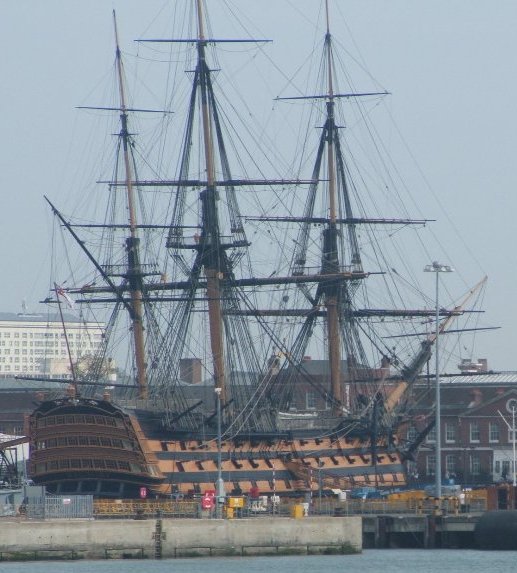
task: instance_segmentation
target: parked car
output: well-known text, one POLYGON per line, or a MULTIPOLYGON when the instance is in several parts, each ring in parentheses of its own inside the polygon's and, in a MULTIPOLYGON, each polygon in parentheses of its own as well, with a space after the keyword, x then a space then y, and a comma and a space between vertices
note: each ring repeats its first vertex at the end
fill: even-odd
POLYGON ((350 495, 350 499, 383 499, 386 497, 385 493, 378 489, 374 487, 365 486, 363 487, 355 488, 351 490, 350 495))

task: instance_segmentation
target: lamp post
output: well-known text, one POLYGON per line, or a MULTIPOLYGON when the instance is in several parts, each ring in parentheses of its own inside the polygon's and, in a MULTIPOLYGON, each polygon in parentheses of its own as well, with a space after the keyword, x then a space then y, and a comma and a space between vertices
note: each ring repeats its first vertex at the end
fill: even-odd
POLYGON ((319 512, 321 515, 322 507, 322 486, 321 469, 324 465, 322 461, 318 461, 318 476, 319 496, 319 512))
POLYGON ((221 518, 221 508, 224 498, 224 484, 222 478, 222 466, 221 443, 221 387, 215 387, 216 401, 217 423, 217 473, 216 496, 216 517, 221 518))
POLYGON ((435 411, 436 443, 435 458, 436 456, 435 475, 435 493, 437 498, 441 498, 441 429, 441 409, 440 386, 439 363, 439 336, 440 328, 439 285, 439 273, 444 272, 454 272, 450 266, 441 264, 435 261, 430 265, 426 265, 423 272, 434 272, 436 277, 435 284, 436 289, 435 296, 436 307, 435 318, 435 411))
POLYGON ((274 515, 275 513, 277 501, 276 494, 276 470, 275 463, 273 460, 272 465, 272 476, 273 488, 272 509, 272 514, 274 515))
POLYGON ((517 484, 517 477, 515 473, 515 405, 513 402, 512 407, 512 437, 513 459, 513 486, 514 488, 517 484))

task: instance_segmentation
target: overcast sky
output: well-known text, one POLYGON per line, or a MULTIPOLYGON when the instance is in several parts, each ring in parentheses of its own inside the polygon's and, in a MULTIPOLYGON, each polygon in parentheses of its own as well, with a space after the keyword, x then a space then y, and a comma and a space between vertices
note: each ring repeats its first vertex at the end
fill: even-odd
MULTIPOLYGON (((517 3, 513 0, 432 0, 333 0, 334 35, 345 45, 354 47, 376 81, 390 92, 389 109, 415 161, 399 164, 399 171, 411 171, 408 181, 417 188, 413 193, 426 208, 444 247, 431 256, 458 269, 448 282, 447 293, 455 297, 487 273, 489 282, 484 304, 486 324, 501 326, 501 330, 478 337, 474 357, 488 357, 490 367, 496 370, 517 369, 514 353, 517 346, 516 257, 514 244, 517 178, 517 3)), ((90 103, 87 99, 113 62, 112 8, 117 10, 121 43, 129 51, 135 50, 134 38, 166 35, 168 23, 164 15, 176 0, 90 0, 84 3, 67 0, 20 0, 2 3, 0 10, 2 52, 0 100, 2 134, 0 170, 2 196, 0 222, 3 236, 0 246, 3 281, 1 311, 20 312, 24 300, 30 310, 38 310, 38 302, 47 295, 51 218, 42 196, 47 195, 59 203, 71 190, 65 188, 70 172, 78 171, 77 159, 68 152, 77 127, 75 106, 90 103)), ((274 40, 267 53, 286 74, 302 64, 315 36, 323 32, 317 23, 321 0, 208 0, 215 29, 230 35, 226 21, 218 21, 223 5, 235 7, 252 34, 274 40)), ((429 275, 428 295, 432 298, 435 286, 429 275)))

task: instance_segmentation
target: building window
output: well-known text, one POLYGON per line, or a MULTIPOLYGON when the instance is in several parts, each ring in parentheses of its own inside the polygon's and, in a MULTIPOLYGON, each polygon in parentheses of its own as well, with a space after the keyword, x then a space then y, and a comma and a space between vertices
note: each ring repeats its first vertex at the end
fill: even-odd
POLYGON ((413 442, 417 437, 417 430, 415 426, 414 425, 410 425, 408 428, 407 433, 407 439, 409 442, 413 442))
POLYGON ((470 442, 479 442, 480 440, 480 433, 479 426, 478 422, 471 422, 470 425, 470 442))
POLYGON ((431 442, 435 442, 436 440, 436 427, 433 427, 429 432, 427 435, 426 440, 426 442, 430 443, 431 442))
MULTIPOLYGON (((513 431, 514 430, 510 429, 508 431, 508 441, 509 443, 513 443, 513 431)), ((517 434, 516 436, 516 443, 517 441, 517 434)))
POLYGON ((445 426, 445 441, 448 443, 454 443, 456 440, 456 428, 455 424, 451 423, 446 423, 445 426))
POLYGON ((436 459, 435 455, 428 455, 426 461, 426 470, 427 476, 435 476, 436 459))
POLYGON ((472 476, 479 476, 480 474, 481 467, 480 460, 479 456, 476 454, 471 454, 470 459, 470 472, 472 476))
POLYGON ((456 471, 456 455, 450 454, 448 454, 445 459, 445 468, 446 472, 449 476, 450 477, 454 476, 456 471))
POLYGON ((510 461, 508 460, 503 460, 502 463, 502 468, 501 477, 506 480, 509 477, 510 473, 510 461))
POLYGON ((494 442, 499 442, 500 438, 500 431, 499 424, 495 422, 490 422, 489 425, 489 441, 493 443, 494 442))
POLYGON ((310 392, 306 392, 306 409, 315 409, 316 407, 316 392, 312 392, 308 391, 310 392))

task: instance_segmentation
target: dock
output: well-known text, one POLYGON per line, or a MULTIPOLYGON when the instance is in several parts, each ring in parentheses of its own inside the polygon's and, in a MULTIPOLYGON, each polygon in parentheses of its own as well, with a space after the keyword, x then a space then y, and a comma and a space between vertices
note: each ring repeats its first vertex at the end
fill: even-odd
POLYGON ((390 515, 362 515, 363 548, 385 549, 390 548, 423 548, 427 549, 440 548, 476 548, 474 533, 480 514, 440 515, 425 515, 403 514, 398 513, 390 515))

